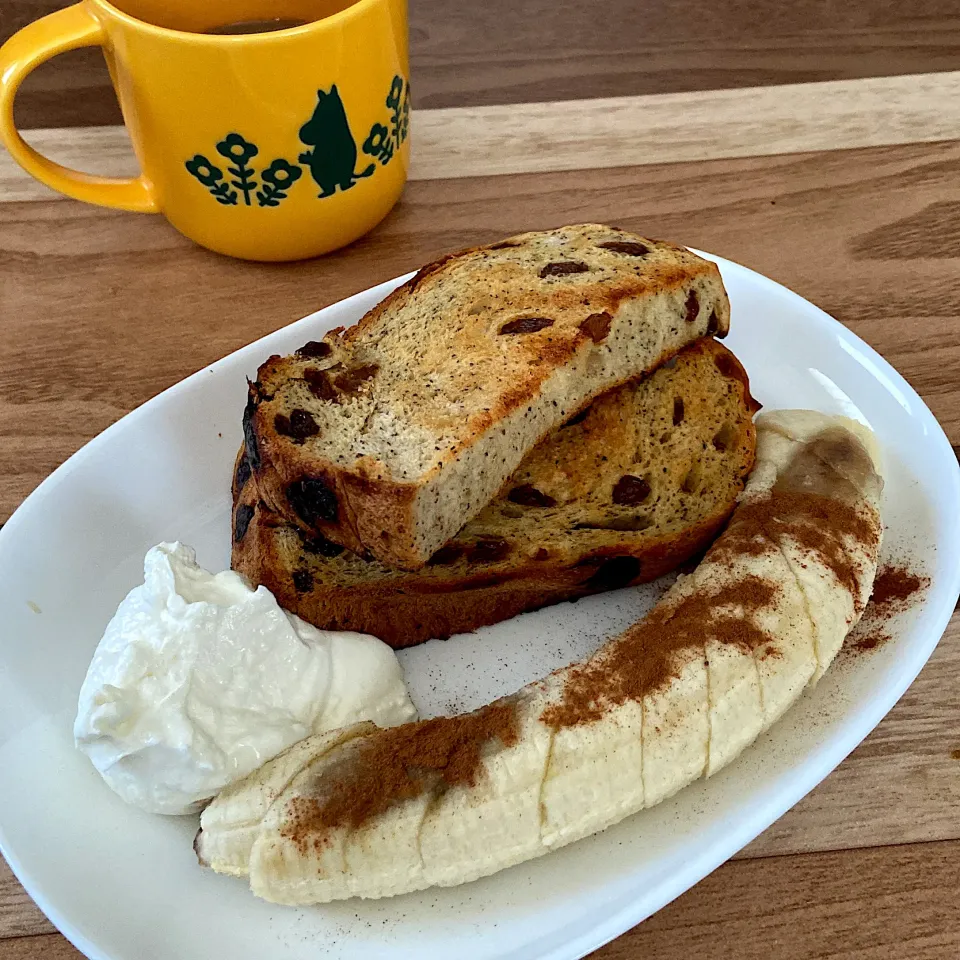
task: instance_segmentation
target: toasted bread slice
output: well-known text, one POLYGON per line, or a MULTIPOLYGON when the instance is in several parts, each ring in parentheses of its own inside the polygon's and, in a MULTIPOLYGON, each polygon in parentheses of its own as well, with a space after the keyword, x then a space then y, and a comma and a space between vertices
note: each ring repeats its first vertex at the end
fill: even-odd
POLYGON ((396 648, 498 622, 523 611, 605 590, 654 579, 706 548, 730 514, 754 461, 755 433, 751 417, 759 407, 750 395, 746 374, 732 353, 710 338, 689 346, 648 378, 619 387, 595 401, 583 415, 556 430, 529 454, 497 497, 418 573, 401 572, 345 550, 321 536, 309 537, 264 506, 242 450, 235 475, 233 567, 254 583, 266 585, 286 608, 322 628, 352 630, 374 634, 396 648))
POLYGON ((338 329, 287 358, 271 357, 260 369, 243 416, 247 455, 263 499, 275 512, 304 529, 400 569, 420 569, 433 553, 482 510, 537 442, 603 392, 652 370, 690 342, 728 330, 729 304, 716 265, 681 248, 600 225, 583 225, 527 234, 444 258, 424 268, 348 330, 338 329))

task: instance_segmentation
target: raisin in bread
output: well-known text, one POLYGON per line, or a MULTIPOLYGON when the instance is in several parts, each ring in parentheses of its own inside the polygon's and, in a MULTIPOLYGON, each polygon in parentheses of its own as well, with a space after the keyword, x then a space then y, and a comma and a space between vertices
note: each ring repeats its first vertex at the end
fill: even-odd
POLYGON ((287 358, 272 357, 260 368, 243 417, 247 454, 263 499, 274 511, 308 531, 402 569, 417 569, 486 505, 527 454, 542 438, 597 396, 620 383, 650 371, 687 344, 728 330, 729 303, 716 265, 681 248, 600 225, 579 225, 519 236, 443 258, 424 268, 348 330, 338 329, 287 358))
POLYGON ((233 567, 255 584, 265 584, 285 607, 322 628, 354 630, 374 634, 397 648, 495 623, 524 611, 605 590, 654 579, 705 549, 724 524, 753 465, 755 438, 752 415, 759 408, 750 395, 746 374, 730 352, 710 338, 690 346, 646 379, 616 388, 545 439, 526 458, 496 498, 418 572, 402 572, 348 551, 321 536, 308 536, 264 505, 243 450, 235 473, 233 567))

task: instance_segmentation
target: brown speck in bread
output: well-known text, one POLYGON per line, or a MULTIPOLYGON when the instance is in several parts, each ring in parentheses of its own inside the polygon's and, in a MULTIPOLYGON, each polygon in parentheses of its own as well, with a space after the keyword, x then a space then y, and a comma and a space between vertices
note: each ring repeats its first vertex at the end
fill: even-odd
POLYGON ((637 505, 644 502, 649 496, 651 492, 650 484, 646 478, 627 474, 622 476, 614 486, 612 495, 613 503, 620 505, 637 505))
POLYGON ((610 590, 624 587, 641 574, 641 563, 638 558, 631 556, 618 556, 605 559, 597 570, 586 580, 585 585, 591 589, 599 589, 610 590))
POLYGON ((549 327, 555 323, 552 319, 544 317, 521 317, 508 322, 502 326, 499 331, 499 335, 512 335, 534 333, 549 327))
POLYGON ((684 419, 684 401, 682 397, 676 397, 674 400, 672 420, 674 426, 678 426, 684 419))
POLYGON ((540 279, 544 279, 548 277, 561 276, 584 273, 588 271, 589 267, 584 263, 577 261, 560 261, 548 263, 539 272, 540 279))
POLYGON ((278 434, 288 436, 295 442, 301 444, 308 438, 319 434, 319 426, 309 412, 301 408, 295 408, 288 417, 282 414, 276 414, 274 421, 274 427, 278 434))
POLYGON ((314 555, 329 558, 336 557, 343 553, 344 549, 341 545, 337 544, 318 534, 311 537, 307 537, 301 533, 301 538, 303 549, 307 552, 314 555))
POLYGON ((605 311, 602 311, 591 314, 582 321, 579 326, 580 330, 595 343, 600 343, 608 336, 613 318, 611 314, 605 311))
POLYGON ((653 521, 649 516, 642 514, 632 516, 614 517, 602 523, 593 525, 593 529, 601 529, 625 531, 642 531, 649 528, 653 525, 653 521))
POLYGON ((726 354, 718 354, 714 361, 717 368, 726 378, 735 377, 737 373, 736 366, 734 362, 730 356, 726 354))
POLYGON ((331 345, 323 341, 309 341, 296 351, 297 355, 302 358, 321 359, 328 357, 332 352, 331 345))
POLYGON ((691 290, 687 297, 684 308, 684 318, 686 322, 695 322, 699 313, 699 301, 696 292, 691 290))
POLYGON ((254 514, 254 507, 248 504, 240 504, 236 510, 234 520, 234 541, 239 542, 243 539, 249 527, 250 522, 254 514))
POLYGON ((251 475, 251 468, 245 452, 240 456, 236 471, 235 482, 235 486, 237 493, 241 492, 245 486, 251 475))
POLYGON ((643 244, 638 242, 628 241, 608 241, 599 243, 598 247, 628 256, 641 257, 645 256, 650 252, 650 248, 643 244))
POLYGON ((549 551, 545 548, 541 547, 536 552, 532 558, 536 561, 542 562, 549 559, 550 555, 549 551))
POLYGON ((712 443, 715 449, 722 452, 727 450, 735 439, 735 430, 732 424, 726 421, 712 439, 712 443))
POLYGON ((261 465, 260 453, 257 438, 253 426, 253 419, 256 413, 257 405, 255 384, 248 382, 248 399, 244 410, 242 422, 246 457, 249 466, 254 470, 259 470, 261 465))
POLYGON ((566 427, 570 427, 583 422, 589 413, 590 407, 588 406, 568 420, 563 426, 566 427))
POLYGON ((297 516, 309 526, 313 526, 320 521, 335 522, 338 516, 338 502, 335 494, 321 478, 305 477, 289 485, 287 489, 287 499, 297 516))
POLYGON ((338 393, 334 386, 329 372, 315 368, 308 368, 303 371, 303 377, 311 393, 318 399, 326 401, 335 401, 339 399, 338 393))
POLYGON ((307 570, 302 568, 294 571, 292 578, 294 586, 298 593, 305 593, 310 591, 313 587, 313 579, 312 574, 307 570))
POLYGON ((706 331, 706 335, 713 336, 719 332, 720 325, 718 316, 715 309, 711 312, 706 331))
POLYGON ((428 561, 428 565, 435 566, 443 566, 453 564, 463 556, 464 552, 464 546, 450 543, 442 547, 434 553, 428 561))
POLYGON ((539 490, 531 484, 524 484, 512 489, 508 495, 508 499, 514 503, 526 506, 539 507, 543 508, 555 506, 557 501, 552 497, 539 490))
POLYGON ((511 550, 510 544, 506 539, 495 537, 480 538, 466 549, 466 557, 469 562, 478 564, 499 562, 507 557, 511 550))
POLYGON ((363 384, 373 378, 379 370, 378 364, 370 364, 355 367, 337 375, 334 380, 335 387, 341 391, 348 394, 357 392, 363 384))
POLYGON ((694 464, 688 471, 681 484, 681 488, 684 492, 689 493, 695 492, 699 483, 700 475, 700 471, 698 465, 694 464))

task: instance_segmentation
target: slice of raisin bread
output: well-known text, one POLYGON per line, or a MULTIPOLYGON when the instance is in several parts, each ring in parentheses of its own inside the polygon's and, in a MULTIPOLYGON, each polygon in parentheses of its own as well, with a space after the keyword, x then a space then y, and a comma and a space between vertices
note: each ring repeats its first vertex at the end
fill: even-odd
POLYGON ((234 475, 234 526, 233 567, 255 584, 265 584, 285 607, 322 628, 354 630, 374 634, 396 648, 475 629, 545 605, 656 578, 706 548, 732 511, 754 459, 755 434, 751 416, 759 407, 750 395, 746 374, 732 353, 710 338, 690 346, 646 379, 616 388, 547 437, 526 458, 495 499, 417 573, 402 572, 349 552, 322 536, 309 536, 264 505, 243 450, 234 475))
POLYGON ((247 454, 264 501, 279 514, 308 531, 402 569, 420 569, 432 554, 486 505, 532 447, 595 397, 620 383, 650 371, 687 344, 728 330, 729 303, 716 265, 678 247, 605 226, 588 224, 532 233, 446 257, 426 267, 348 330, 338 329, 287 358, 271 357, 259 370, 243 417, 247 454))

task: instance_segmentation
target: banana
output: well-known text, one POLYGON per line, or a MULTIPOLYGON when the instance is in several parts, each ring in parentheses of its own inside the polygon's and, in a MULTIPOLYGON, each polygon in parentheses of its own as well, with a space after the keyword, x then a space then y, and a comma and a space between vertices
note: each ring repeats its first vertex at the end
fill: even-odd
POLYGON ((303 741, 220 795, 203 813, 196 846, 202 862, 223 873, 248 876, 253 893, 273 902, 306 905, 354 896, 378 897, 465 882, 535 857, 594 833, 723 768, 775 721, 829 665, 870 596, 881 540, 879 455, 871 433, 852 421, 806 411, 782 411, 759 418, 757 463, 735 515, 697 569, 677 582, 648 616, 579 664, 572 665, 472 714, 381 730, 366 724, 303 741))
POLYGON ((203 828, 196 836, 194 848, 201 865, 214 867, 217 872, 237 876, 248 876, 250 853, 264 818, 275 801, 300 772, 339 745, 357 737, 373 733, 378 728, 368 720, 347 727, 310 736, 296 743, 260 767, 253 776, 229 785, 217 796, 215 804, 208 805, 201 817, 203 828))

